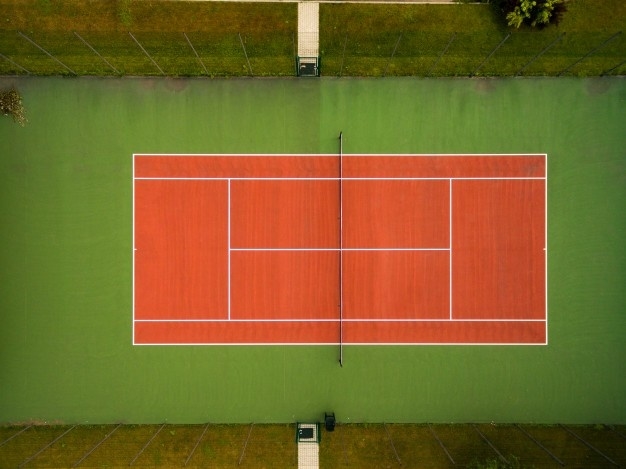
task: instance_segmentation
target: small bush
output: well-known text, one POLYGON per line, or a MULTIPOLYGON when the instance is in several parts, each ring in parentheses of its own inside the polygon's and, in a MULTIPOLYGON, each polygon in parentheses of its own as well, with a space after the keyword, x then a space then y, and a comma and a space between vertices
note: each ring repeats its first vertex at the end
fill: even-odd
POLYGON ((567 8, 564 0, 500 0, 500 6, 502 11, 505 16, 509 26, 513 26, 519 28, 523 23, 533 27, 543 28, 549 24, 558 24, 567 8))
POLYGON ((14 88, 9 89, 11 90, 0 91, 0 112, 4 115, 12 117, 14 121, 23 127, 27 123, 27 119, 25 115, 25 111, 22 102, 22 98, 18 91, 14 88))

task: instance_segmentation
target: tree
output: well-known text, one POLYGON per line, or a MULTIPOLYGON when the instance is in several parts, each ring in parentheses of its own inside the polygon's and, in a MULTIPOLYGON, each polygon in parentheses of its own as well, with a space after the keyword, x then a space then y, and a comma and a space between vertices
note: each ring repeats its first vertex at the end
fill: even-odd
POLYGON ((10 90, 4 90, 0 91, 0 112, 4 115, 12 117, 14 121, 23 126, 27 123, 27 118, 26 118, 21 96, 15 88, 11 88, 10 90))
POLYGON ((527 24, 533 27, 544 27, 551 23, 558 24, 563 14, 566 10, 565 0, 501 0, 500 5, 503 12, 509 25, 518 28, 523 24, 527 24))

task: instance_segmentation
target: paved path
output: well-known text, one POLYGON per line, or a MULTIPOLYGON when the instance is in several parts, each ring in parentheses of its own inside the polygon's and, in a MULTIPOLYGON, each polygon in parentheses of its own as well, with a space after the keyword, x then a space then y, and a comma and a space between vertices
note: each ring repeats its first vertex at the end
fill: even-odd
POLYGON ((298 5, 298 56, 303 57, 319 57, 319 2, 300 2, 298 5))

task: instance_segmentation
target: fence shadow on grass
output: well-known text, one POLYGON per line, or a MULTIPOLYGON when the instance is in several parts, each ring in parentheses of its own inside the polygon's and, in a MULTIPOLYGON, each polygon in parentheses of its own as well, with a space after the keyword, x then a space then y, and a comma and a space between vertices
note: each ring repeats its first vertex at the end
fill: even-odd
MULTIPOLYGON (((486 31, 468 32, 408 31, 362 33, 358 38, 335 34, 331 38, 320 33, 321 75, 326 76, 420 76, 597 76, 626 74, 626 36, 620 31, 591 33, 587 32, 567 33, 552 30, 539 32, 502 32, 486 31)), ((120 76, 124 75, 173 76, 295 76, 297 36, 292 33, 267 31, 263 33, 153 32, 102 32, 42 31, 29 32, 1 30, 0 35, 0 75, 72 75, 120 76)))

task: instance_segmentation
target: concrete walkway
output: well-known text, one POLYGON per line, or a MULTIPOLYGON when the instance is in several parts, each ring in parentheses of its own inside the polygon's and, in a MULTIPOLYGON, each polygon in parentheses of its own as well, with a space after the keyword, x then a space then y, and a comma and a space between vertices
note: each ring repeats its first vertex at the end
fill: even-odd
POLYGON ((303 57, 319 57, 319 3, 315 2, 300 2, 298 5, 298 56, 303 57))

